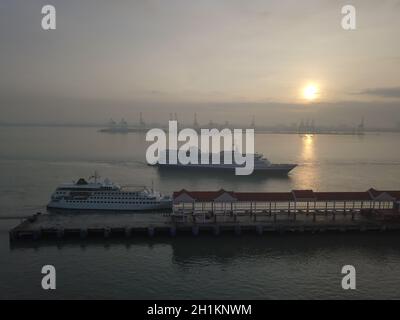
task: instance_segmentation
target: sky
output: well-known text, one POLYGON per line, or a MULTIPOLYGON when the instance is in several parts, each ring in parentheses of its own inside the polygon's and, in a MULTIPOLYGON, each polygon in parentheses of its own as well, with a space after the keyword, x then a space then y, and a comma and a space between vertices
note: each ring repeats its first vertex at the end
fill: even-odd
POLYGON ((370 125, 393 126, 400 118, 400 0, 362 0, 358 1, 312 0, 297 1, 281 0, 133 0, 129 1, 81 0, 0 0, 0 115, 0 123, 9 122, 33 123, 46 122, 66 123, 105 122, 111 117, 136 121, 140 111, 148 121, 166 121, 170 112, 177 112, 182 119, 189 121, 196 111, 200 121, 250 121, 251 115, 255 115, 258 122, 267 124, 295 122, 305 118, 312 118, 323 123, 358 123, 363 116, 370 125), (57 30, 45 31, 41 29, 41 7, 50 3, 56 8, 57 30), (350 3, 356 8, 357 30, 344 30, 341 25, 341 7, 350 3), (311 101, 304 98, 303 90, 312 83, 318 90, 318 97, 311 101))

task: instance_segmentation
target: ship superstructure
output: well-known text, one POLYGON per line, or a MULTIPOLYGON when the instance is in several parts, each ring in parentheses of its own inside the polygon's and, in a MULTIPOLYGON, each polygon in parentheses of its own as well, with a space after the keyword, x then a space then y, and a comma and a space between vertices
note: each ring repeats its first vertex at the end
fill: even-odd
POLYGON ((62 184, 55 190, 47 207, 50 210, 54 209, 71 210, 79 210, 83 211, 87 210, 108 211, 152 211, 170 209, 172 204, 171 197, 162 195, 161 193, 145 187, 134 190, 130 190, 123 188, 107 179, 100 181, 96 176, 93 181, 88 181, 82 177, 76 182, 62 184))
MULTIPOLYGON (((169 163, 169 154, 172 150, 162 151, 158 162, 153 166, 155 166, 161 169, 172 169, 217 170, 232 171, 239 167, 244 166, 244 164, 239 164, 235 163, 235 151, 228 151, 231 152, 230 157, 233 161, 225 161, 227 154, 223 151, 218 154, 208 153, 210 154, 202 154, 198 151, 198 159, 197 163, 193 163, 183 164, 178 161, 175 163, 169 163), (217 158, 219 159, 218 163, 213 162, 213 158, 217 158), (205 163, 204 159, 208 159, 209 160, 205 163), (165 161, 160 161, 162 158, 165 161)), ((254 155, 254 172, 274 173, 281 174, 287 174, 297 166, 297 164, 277 163, 271 163, 263 154, 255 153, 254 155)))

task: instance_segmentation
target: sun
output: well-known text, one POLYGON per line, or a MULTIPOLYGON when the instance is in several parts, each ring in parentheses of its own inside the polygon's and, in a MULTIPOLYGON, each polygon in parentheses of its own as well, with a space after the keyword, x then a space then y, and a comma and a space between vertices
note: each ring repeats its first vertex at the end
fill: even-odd
POLYGON ((318 96, 319 92, 319 90, 317 86, 313 84, 310 84, 306 86, 303 91, 303 95, 306 100, 311 101, 315 100, 318 96))

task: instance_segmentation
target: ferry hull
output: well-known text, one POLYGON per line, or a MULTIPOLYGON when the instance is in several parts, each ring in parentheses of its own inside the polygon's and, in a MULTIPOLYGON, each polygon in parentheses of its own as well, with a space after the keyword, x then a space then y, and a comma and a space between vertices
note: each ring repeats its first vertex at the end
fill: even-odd
POLYGON ((111 213, 119 212, 123 212, 127 213, 132 212, 158 212, 162 211, 167 212, 172 210, 172 203, 164 203, 154 206, 147 206, 143 205, 141 206, 105 205, 103 204, 98 206, 81 204, 77 205, 62 203, 50 202, 47 206, 47 210, 50 212, 113 212, 111 213))

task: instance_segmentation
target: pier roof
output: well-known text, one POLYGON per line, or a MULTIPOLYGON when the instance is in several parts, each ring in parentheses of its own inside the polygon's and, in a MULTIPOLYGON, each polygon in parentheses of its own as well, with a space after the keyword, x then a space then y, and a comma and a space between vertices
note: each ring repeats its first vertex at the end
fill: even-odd
POLYGON ((317 201, 331 201, 335 200, 340 201, 368 201, 373 200, 368 192, 317 192, 315 193, 316 195, 317 201))
POLYGON ((184 202, 212 202, 216 201, 225 202, 239 201, 248 202, 275 202, 304 201, 370 201, 374 200, 379 201, 400 201, 400 191, 379 191, 375 189, 370 189, 364 192, 315 192, 312 190, 293 190, 290 192, 240 192, 226 191, 222 189, 218 191, 188 191, 184 189, 173 193, 173 198, 175 203, 184 202))
POLYGON ((292 192, 294 200, 303 201, 312 201, 316 200, 316 196, 313 190, 292 190, 292 192))
POLYGON ((179 197, 192 199, 190 200, 195 201, 203 201, 207 202, 208 201, 212 201, 220 197, 224 194, 229 194, 231 197, 236 198, 233 192, 226 191, 222 189, 218 191, 188 191, 184 189, 183 189, 178 192, 174 192, 173 194, 173 198, 176 199, 179 197))
POLYGON ((239 201, 268 201, 266 202, 273 201, 293 201, 293 198, 291 193, 287 192, 272 192, 268 193, 256 192, 246 192, 248 193, 242 192, 237 192, 234 194, 238 200, 239 201))
POLYGON ((368 190, 368 192, 371 196, 374 199, 383 201, 388 200, 395 200, 399 201, 400 199, 400 191, 386 191, 388 190, 383 191, 379 191, 373 188, 372 188, 368 190))
POLYGON ((391 195, 391 196, 395 198, 399 201, 400 201, 400 191, 382 191, 385 192, 391 195))

